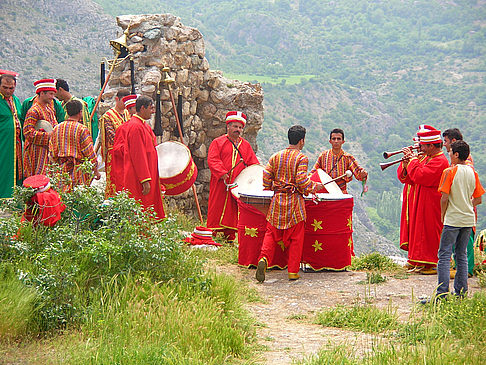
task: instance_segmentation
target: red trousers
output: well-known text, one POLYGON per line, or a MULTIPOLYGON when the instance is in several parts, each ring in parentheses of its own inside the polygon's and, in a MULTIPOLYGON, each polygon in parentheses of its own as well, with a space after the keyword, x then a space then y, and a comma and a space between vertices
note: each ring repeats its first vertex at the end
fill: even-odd
POLYGON ((259 258, 265 257, 270 267, 274 259, 275 250, 288 250, 288 273, 297 273, 299 272, 302 255, 305 227, 305 222, 301 221, 296 225, 287 229, 277 229, 267 222, 267 226, 259 258))

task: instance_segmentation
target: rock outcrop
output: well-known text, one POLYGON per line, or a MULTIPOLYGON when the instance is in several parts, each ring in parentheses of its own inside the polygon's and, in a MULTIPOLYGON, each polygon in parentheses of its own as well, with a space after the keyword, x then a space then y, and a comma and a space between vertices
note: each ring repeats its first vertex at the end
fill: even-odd
MULTIPOLYGON (((116 17, 118 24, 124 32, 128 29, 128 38, 127 45, 135 65, 135 89, 138 94, 150 96, 155 100, 157 90, 160 90, 163 135, 159 138, 159 142, 179 141, 173 108, 167 84, 162 81, 165 75, 162 70, 165 66, 170 68, 169 76, 176 80, 170 87, 175 99, 182 94, 182 124, 185 144, 189 147, 199 172, 196 184, 196 188, 203 213, 206 211, 209 193, 210 174, 207 163, 207 151, 212 140, 226 132, 225 113, 231 110, 241 110, 247 115, 248 121, 243 135, 257 151, 256 134, 261 128, 263 120, 263 91, 260 85, 226 79, 220 71, 210 70, 209 64, 205 56, 205 46, 202 34, 195 28, 184 26, 176 16, 167 13, 159 15, 128 15, 116 17)), ((103 96, 105 102, 104 109, 113 104, 116 93, 120 88, 131 88, 129 57, 115 68, 103 96)), ((187 213, 197 214, 194 195, 190 190, 176 197, 167 197, 165 201, 168 206, 175 207, 187 213)))

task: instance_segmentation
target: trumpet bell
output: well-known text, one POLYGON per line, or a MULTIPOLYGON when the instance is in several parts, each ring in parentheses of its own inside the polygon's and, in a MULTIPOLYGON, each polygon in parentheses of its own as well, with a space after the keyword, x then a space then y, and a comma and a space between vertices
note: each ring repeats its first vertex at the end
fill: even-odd
POLYGON ((119 57, 123 58, 127 56, 129 52, 128 53, 127 39, 127 35, 128 34, 124 33, 119 38, 112 40, 110 40, 110 44, 113 49, 114 49, 115 53, 115 54, 119 54, 119 57))

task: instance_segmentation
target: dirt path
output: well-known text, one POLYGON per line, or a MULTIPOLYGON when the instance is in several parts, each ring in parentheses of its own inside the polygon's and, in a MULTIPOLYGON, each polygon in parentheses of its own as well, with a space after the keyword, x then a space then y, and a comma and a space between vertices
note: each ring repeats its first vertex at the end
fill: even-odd
MULTIPOLYGON (((359 284, 366 279, 366 272, 335 272, 301 273, 301 279, 289 283, 286 271, 268 271, 264 284, 258 284, 254 278, 255 270, 234 267, 233 273, 250 282, 250 286, 256 288, 265 303, 251 303, 248 307, 261 325, 257 331, 259 343, 269 349, 262 354, 264 364, 290 364, 295 360, 314 354, 326 344, 337 345, 344 343, 362 351, 370 350, 373 343, 373 336, 356 332, 324 327, 312 323, 315 315, 320 309, 340 304, 349 305, 357 301, 368 301, 381 308, 385 308, 391 304, 396 310, 402 320, 406 320, 419 297, 429 296, 434 292, 437 282, 437 276, 403 275, 401 279, 389 277, 387 282, 377 285, 359 284)), ((476 277, 468 280, 470 293, 480 290, 476 277)))

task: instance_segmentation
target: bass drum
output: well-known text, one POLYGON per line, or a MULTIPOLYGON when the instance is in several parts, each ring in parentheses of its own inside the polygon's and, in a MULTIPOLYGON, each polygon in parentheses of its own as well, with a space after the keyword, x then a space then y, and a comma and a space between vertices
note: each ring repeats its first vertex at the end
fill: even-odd
POLYGON ((197 168, 192 158, 190 150, 182 143, 174 141, 167 141, 156 146, 158 157, 158 166, 160 181, 166 188, 165 195, 178 195, 188 190, 194 183, 197 177, 197 168))
POLYGON ((244 193, 252 195, 264 195, 263 191, 263 176, 264 166, 260 164, 255 164, 247 167, 242 170, 239 175, 235 178, 234 182, 236 186, 230 190, 232 194, 235 198, 240 198, 240 193, 244 193))

